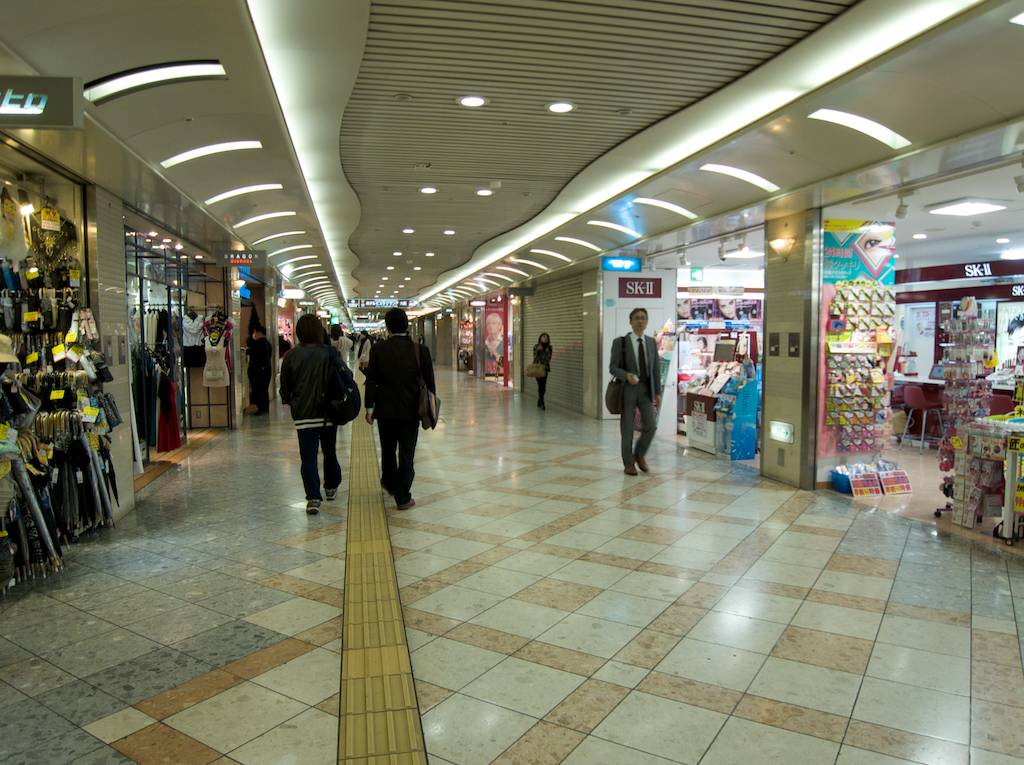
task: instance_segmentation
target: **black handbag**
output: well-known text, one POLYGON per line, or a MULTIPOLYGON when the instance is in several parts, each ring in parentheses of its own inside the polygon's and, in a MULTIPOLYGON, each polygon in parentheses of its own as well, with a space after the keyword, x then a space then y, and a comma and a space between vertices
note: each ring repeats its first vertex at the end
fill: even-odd
POLYGON ((334 359, 337 352, 332 347, 325 372, 322 399, 324 414, 325 418, 332 424, 336 426, 344 425, 358 417, 361 407, 361 397, 353 375, 347 366, 341 360, 341 367, 335 366, 334 359))
MULTIPOLYGON (((622 381, 614 378, 608 383, 605 394, 605 404, 609 412, 614 415, 621 415, 624 408, 624 389, 625 383, 622 381)), ((625 369, 625 349, 626 339, 624 335, 620 346, 621 356, 621 361, 620 368, 625 369)))

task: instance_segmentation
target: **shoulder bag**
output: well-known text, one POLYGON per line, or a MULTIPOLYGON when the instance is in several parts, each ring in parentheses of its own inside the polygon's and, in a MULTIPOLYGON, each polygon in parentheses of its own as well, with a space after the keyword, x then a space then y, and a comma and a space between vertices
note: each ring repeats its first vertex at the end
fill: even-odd
MULTIPOLYGON (((608 383, 605 394, 605 404, 610 414, 617 415, 621 415, 624 407, 624 382, 613 377, 613 379, 608 383)), ((626 340, 623 336, 620 345, 621 361, 620 368, 625 369, 626 367, 625 346, 626 340)))
POLYGON ((426 385, 422 373, 420 354, 420 346, 414 343, 414 353, 417 367, 419 388, 418 415, 423 429, 434 429, 438 421, 441 401, 426 385))
POLYGON ((361 398, 358 387, 350 370, 342 360, 340 367, 335 364, 334 354, 337 350, 330 348, 326 366, 322 397, 322 408, 326 419, 335 426, 342 426, 355 419, 358 415, 361 408, 361 398))

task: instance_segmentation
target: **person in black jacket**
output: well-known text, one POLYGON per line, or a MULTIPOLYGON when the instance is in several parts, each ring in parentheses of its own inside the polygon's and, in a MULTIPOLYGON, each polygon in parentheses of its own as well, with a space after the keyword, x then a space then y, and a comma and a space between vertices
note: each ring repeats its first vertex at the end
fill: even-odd
POLYGON ((390 338, 374 345, 370 351, 365 390, 366 421, 372 425, 375 420, 378 425, 381 447, 382 486, 394 497, 399 510, 408 510, 416 505, 410 490, 415 476, 414 458, 420 424, 419 415, 420 379, 431 392, 437 393, 430 353, 424 345, 417 345, 408 335, 409 321, 404 310, 396 308, 385 313, 385 322, 390 338))
POLYGON ((296 324, 296 338, 299 344, 285 356, 281 370, 280 392, 282 402, 290 407, 298 438, 301 462, 301 474, 307 502, 306 512, 311 515, 318 513, 322 500, 317 460, 318 450, 322 450, 324 461, 324 487, 327 501, 335 500, 342 479, 342 473, 336 452, 337 427, 326 420, 322 407, 322 399, 327 372, 330 364, 347 371, 347 367, 336 349, 323 343, 324 331, 318 319, 307 313, 296 324))
POLYGON ((246 352, 248 357, 248 376, 250 387, 250 404, 256 408, 255 415, 263 415, 268 413, 270 404, 269 389, 271 378, 272 354, 272 346, 265 336, 265 332, 263 326, 258 326, 253 329, 252 336, 247 344, 246 352))

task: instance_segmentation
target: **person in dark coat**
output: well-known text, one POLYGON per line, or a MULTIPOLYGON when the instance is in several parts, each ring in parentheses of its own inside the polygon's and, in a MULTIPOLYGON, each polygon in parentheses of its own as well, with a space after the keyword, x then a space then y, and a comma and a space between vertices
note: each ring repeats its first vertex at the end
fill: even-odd
POLYGON ((262 326, 258 326, 253 329, 252 336, 247 345, 248 367, 248 376, 250 387, 250 404, 256 408, 255 415, 267 414, 270 406, 269 387, 271 381, 273 348, 265 336, 265 331, 262 326))
POLYGON ((543 410, 546 410, 545 398, 547 383, 547 378, 550 374, 553 349, 551 344, 549 335, 546 333, 542 333, 533 349, 534 356, 533 363, 545 365, 546 376, 536 378, 538 389, 538 401, 537 406, 543 410))

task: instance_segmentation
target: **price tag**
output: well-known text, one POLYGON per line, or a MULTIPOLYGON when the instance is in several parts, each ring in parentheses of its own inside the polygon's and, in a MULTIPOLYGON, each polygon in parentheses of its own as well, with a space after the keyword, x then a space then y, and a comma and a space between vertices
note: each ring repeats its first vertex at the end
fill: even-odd
POLYGON ((87 436, 89 443, 90 447, 94 452, 98 452, 100 448, 99 436, 94 433, 88 433, 87 436))
POLYGON ((27 355, 26 360, 26 364, 32 364, 38 362, 39 358, 39 352, 32 352, 27 355))
POLYGON ((77 332, 73 331, 69 331, 66 335, 65 340, 65 344, 68 345, 74 344, 78 338, 77 332))
POLYGON ((955 450, 962 450, 964 447, 964 443, 962 439, 958 436, 952 436, 950 439, 950 443, 955 450))
POLYGON ((84 484, 84 475, 80 469, 75 469, 75 477, 77 484, 84 484))
POLYGON ((83 349, 79 346, 72 346, 66 350, 67 358, 76 363, 82 358, 83 354, 83 349))
POLYGON ((62 388, 58 389, 51 390, 50 396, 50 400, 62 400, 65 396, 66 390, 62 388))
POLYGON ((59 468, 54 467, 51 472, 51 484, 54 485, 58 483, 59 477, 59 468))
POLYGON ((69 271, 69 282, 71 287, 79 287, 81 283, 81 275, 80 270, 73 269, 69 271))
POLYGON ((87 406, 82 409, 82 421, 88 423, 95 423, 98 418, 99 412, 99 408, 87 406))
POLYGON ((35 311, 24 312, 23 319, 25 322, 29 322, 38 321, 40 317, 39 313, 35 311))
POLYGON ((45 231, 60 231, 61 227, 59 210, 51 207, 43 207, 40 211, 40 228, 45 231))
POLYGON ((59 361, 65 359, 67 354, 65 344, 61 344, 56 346, 52 348, 52 353, 54 361, 59 361))
POLYGON ((27 271, 26 276, 28 281, 33 281, 39 278, 40 274, 37 268, 32 268, 27 271))
POLYGON ((1008 451, 1017 452, 1024 452, 1024 436, 1010 436, 1008 439, 1008 451))

